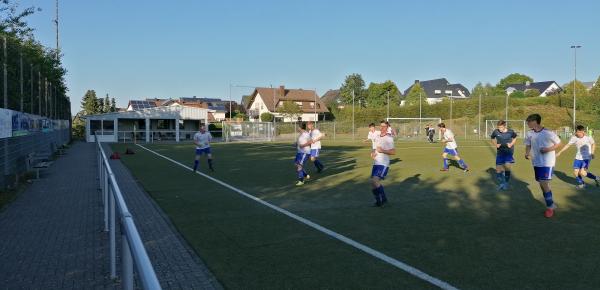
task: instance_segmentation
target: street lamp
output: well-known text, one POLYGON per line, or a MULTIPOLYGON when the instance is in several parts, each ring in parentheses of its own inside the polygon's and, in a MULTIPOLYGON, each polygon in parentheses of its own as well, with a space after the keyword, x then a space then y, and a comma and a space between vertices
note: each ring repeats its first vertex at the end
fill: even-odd
POLYGON ((580 45, 572 45, 571 47, 574 51, 574 72, 573 93, 573 130, 575 130, 576 126, 576 91, 577 71, 577 49, 583 47, 580 45))
POLYGON ((387 92, 387 119, 389 119, 390 109, 390 95, 388 90, 387 92))

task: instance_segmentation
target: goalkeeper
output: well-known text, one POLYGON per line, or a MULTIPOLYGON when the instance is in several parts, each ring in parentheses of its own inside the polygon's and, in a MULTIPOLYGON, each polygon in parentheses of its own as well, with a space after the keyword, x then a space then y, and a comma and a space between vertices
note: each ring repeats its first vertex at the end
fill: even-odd
POLYGON ((211 140, 212 142, 212 137, 210 133, 211 132, 207 132, 205 126, 201 124, 198 132, 194 135, 193 139, 196 146, 195 154, 195 158, 193 170, 196 172, 198 167, 200 158, 202 154, 206 154, 208 163, 208 166, 211 171, 214 171, 213 167, 211 150, 210 145, 211 140))

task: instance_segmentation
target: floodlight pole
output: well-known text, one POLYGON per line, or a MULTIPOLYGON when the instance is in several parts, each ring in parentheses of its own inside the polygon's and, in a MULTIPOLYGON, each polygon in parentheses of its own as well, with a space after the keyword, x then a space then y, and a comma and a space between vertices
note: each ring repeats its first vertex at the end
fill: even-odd
POLYGON ((481 97, 481 93, 479 93, 479 97, 478 112, 478 139, 481 139, 481 101, 482 101, 481 97))
POLYGON ((505 103, 505 120, 508 120, 508 112, 509 98, 509 94, 506 94, 505 103))
POLYGON ((573 128, 574 132, 576 128, 576 92, 577 72, 577 48, 581 48, 583 46, 579 45, 572 45, 571 47, 574 51, 574 72, 573 93, 573 128))
POLYGON ((232 119, 232 85, 230 81, 229 86, 229 121, 233 120, 232 119))
POLYGON ((353 89, 352 91, 352 135, 353 141, 355 138, 355 93, 353 89))
POLYGON ((389 120, 390 112, 390 95, 388 90, 387 92, 387 117, 389 120))

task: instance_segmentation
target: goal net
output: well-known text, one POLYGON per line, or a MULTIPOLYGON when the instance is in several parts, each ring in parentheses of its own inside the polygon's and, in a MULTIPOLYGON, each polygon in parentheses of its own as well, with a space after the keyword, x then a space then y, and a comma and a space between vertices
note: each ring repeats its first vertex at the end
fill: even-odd
POLYGON ((224 142, 234 142, 238 141, 253 142, 272 141, 273 137, 273 124, 269 122, 223 122, 222 133, 224 142))
MULTIPOLYGON (((513 130, 514 130, 518 137, 523 138, 524 138, 527 131, 527 127, 526 122, 525 120, 506 120, 507 126, 509 128, 513 130)), ((485 133, 487 137, 489 137, 497 127, 497 124, 499 120, 486 120, 485 127, 485 133)))
POLYGON ((398 139, 411 140, 427 140, 428 136, 426 128, 429 126, 435 129, 434 139, 439 139, 439 131, 437 127, 437 124, 441 123, 441 118, 389 118, 385 119, 390 123, 390 125, 395 132, 398 139))

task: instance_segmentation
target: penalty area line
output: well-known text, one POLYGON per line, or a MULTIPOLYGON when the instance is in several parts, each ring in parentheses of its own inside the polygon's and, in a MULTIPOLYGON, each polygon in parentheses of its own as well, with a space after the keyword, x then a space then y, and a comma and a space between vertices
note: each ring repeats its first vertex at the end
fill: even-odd
MULTIPOLYGON (((305 218, 260 199, 218 179, 197 171, 196 173, 206 178, 243 196, 259 203, 291 218, 329 236, 355 248, 369 255, 400 269, 418 278, 442 289, 453 290, 459 289, 416 268, 369 247, 338 233, 313 222, 305 218)), ((184 168, 190 171, 194 169, 177 161, 138 144, 136 145, 149 152, 184 168)))

